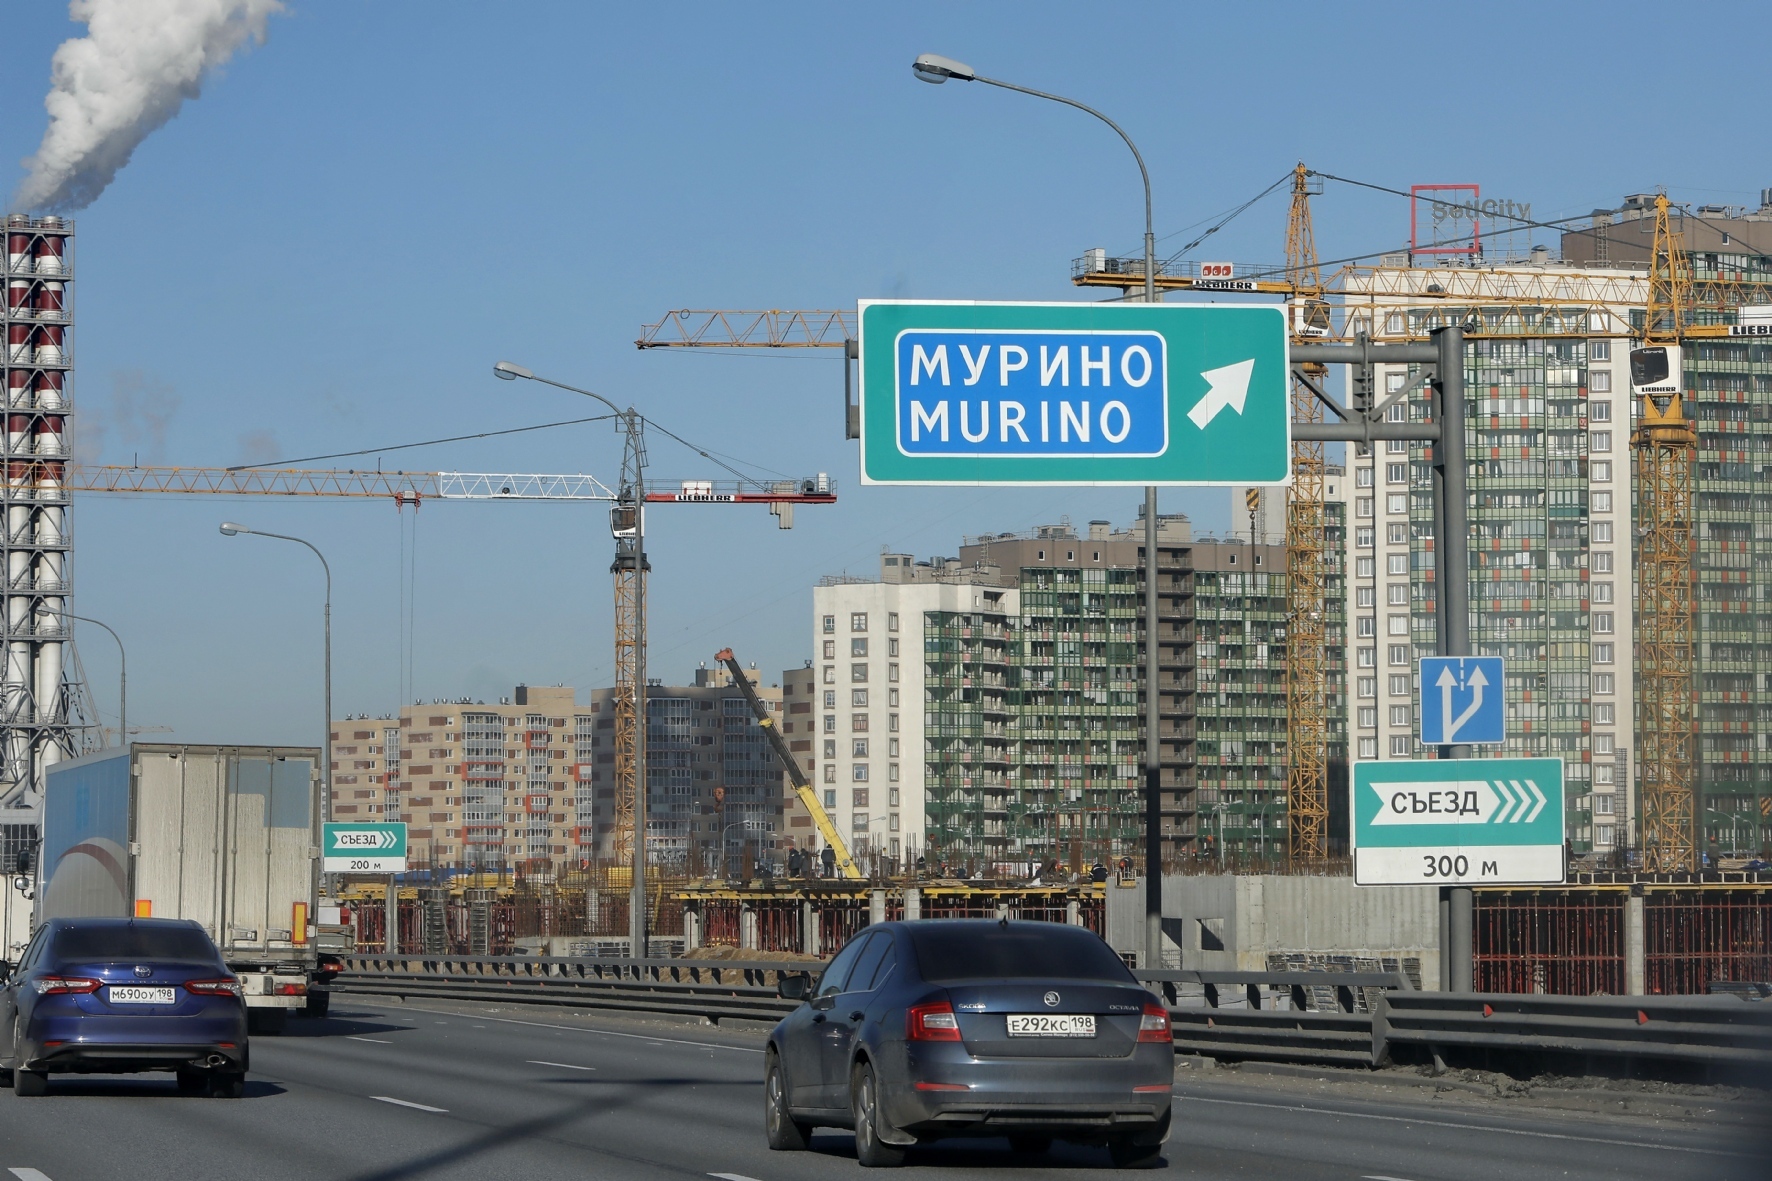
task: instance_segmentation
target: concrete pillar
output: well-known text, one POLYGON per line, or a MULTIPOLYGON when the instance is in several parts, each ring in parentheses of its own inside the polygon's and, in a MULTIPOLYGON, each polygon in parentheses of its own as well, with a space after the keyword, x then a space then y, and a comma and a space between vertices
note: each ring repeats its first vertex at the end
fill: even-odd
POLYGON ((920 889, 916 887, 906 887, 903 891, 903 916, 905 921, 916 921, 921 919, 920 894, 920 889))
POLYGON ((1638 996, 1646 994, 1646 940, 1645 901, 1641 884, 1634 884, 1625 901, 1624 924, 1624 991, 1626 995, 1638 996))
POLYGON ((1082 926, 1082 920, 1079 900, 1073 898, 1067 901, 1066 912, 1066 923, 1073 926, 1082 926))
POLYGON ((755 950, 759 947, 759 925, 757 913, 753 907, 746 905, 740 909, 740 949, 755 950))
POLYGON ((699 901, 687 901, 684 907, 683 920, 684 948, 686 953, 699 948, 703 940, 699 901))
POLYGON ((821 955, 819 935, 818 912, 812 900, 805 900, 802 905, 802 948, 803 954, 815 956, 821 955))
POLYGON ((875 889, 870 891, 870 924, 883 923, 886 919, 886 891, 882 889, 875 889))
POLYGON ((593 884, 586 887, 586 929, 587 933, 595 931, 598 927, 600 916, 601 893, 599 888, 593 884))

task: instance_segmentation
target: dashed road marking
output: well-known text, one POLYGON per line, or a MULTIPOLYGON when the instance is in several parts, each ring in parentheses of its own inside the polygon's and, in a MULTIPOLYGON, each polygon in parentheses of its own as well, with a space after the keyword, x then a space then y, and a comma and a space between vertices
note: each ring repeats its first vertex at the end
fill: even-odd
POLYGON ((595 1071, 595 1067, 536 1060, 526 1060, 529 1064, 533 1064, 578 1071, 595 1071))
MULTIPOLYGON (((656 1045, 665 1043, 739 1052, 766 1053, 762 1048, 703 1042, 685 1039, 660 1038, 655 1035, 643 1035, 613 1031, 591 1027, 570 1026, 505 1018, 489 1017, 485 1020, 538 1028, 556 1029, 602 1036, 643 1040, 656 1045)), ((433 1014, 436 1010, 417 1010, 433 1014)))
POLYGON ((370 1096, 373 1100, 432 1113, 447 1113, 447 1109, 437 1107, 386 1096, 370 1096))
POLYGON ((19 1181, 52 1181, 49 1177, 38 1169, 26 1167, 14 1167, 7 1170, 19 1181))
POLYGON ((722 1173, 709 1173, 708 1176, 723 1181, 756 1181, 758 1180, 744 1175, 733 1173, 722 1173))
POLYGON ((347 1040, 353 1040, 377 1044, 393 1044, 390 1040, 378 1039, 353 1035, 346 1035, 347 1040))

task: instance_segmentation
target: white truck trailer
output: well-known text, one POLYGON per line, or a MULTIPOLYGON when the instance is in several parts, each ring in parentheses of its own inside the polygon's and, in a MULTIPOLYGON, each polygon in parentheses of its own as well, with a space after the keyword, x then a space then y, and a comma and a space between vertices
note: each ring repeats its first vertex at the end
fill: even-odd
POLYGON ((51 766, 46 781, 36 921, 79 916, 186 918, 205 927, 242 983, 252 1024, 261 1032, 274 1032, 304 1000, 318 967, 316 941, 320 808, 319 752, 316 748, 135 744, 51 766))

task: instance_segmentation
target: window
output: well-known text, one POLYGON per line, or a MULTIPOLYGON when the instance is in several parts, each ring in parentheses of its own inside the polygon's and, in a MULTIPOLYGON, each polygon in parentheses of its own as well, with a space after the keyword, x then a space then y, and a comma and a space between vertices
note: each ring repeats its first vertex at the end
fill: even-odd
POLYGON ((1407 728, 1410 724, 1410 707, 1406 705, 1392 705, 1389 710, 1389 723, 1393 727, 1407 728))
POLYGON ((1410 650, 1408 645, 1390 645, 1388 651, 1388 663, 1393 666, 1406 666, 1410 664, 1410 650))
POLYGON ((835 640, 827 640, 823 642, 822 651, 824 659, 831 660, 835 659, 835 640))
POLYGON ((1390 740, 1390 753, 1392 757, 1408 757, 1410 753, 1410 738, 1406 735, 1393 735, 1390 740))
POLYGON ((1611 452, 1612 431, 1590 431, 1590 452, 1598 455, 1611 452))
POLYGON ((1401 439, 1387 439, 1385 450, 1387 454, 1406 454, 1408 447, 1408 441, 1401 439))
POLYGON ((1613 507, 1613 497, 1611 491, 1596 491, 1591 494, 1591 512, 1600 513, 1611 512, 1613 507))
POLYGON ((1591 481, 1599 483, 1611 482, 1612 477, 1612 466, 1610 461, 1593 461, 1591 465, 1591 481))
POLYGON ((1356 578, 1370 578, 1374 576, 1374 559, 1370 556, 1364 556, 1356 559, 1356 578))
POLYGON ((1357 727, 1364 729, 1375 729, 1377 725, 1377 708, 1373 706, 1362 706, 1357 708, 1357 727))
POLYGON ((1375 604, 1375 588, 1367 586, 1356 587, 1356 608, 1372 608, 1375 604))
POLYGON ((1397 462, 1387 464, 1387 484, 1407 484, 1408 464, 1397 462))
POLYGON ((1377 737, 1363 737, 1358 740, 1358 757, 1362 759, 1377 759, 1377 737))
POLYGON ((851 696, 851 703, 852 707, 866 707, 869 703, 867 689, 852 689, 851 696))
POLYGON ((854 663, 851 667, 851 678, 853 683, 866 683, 868 680, 868 665, 865 663, 854 663))
POLYGON ((1356 616, 1356 637, 1361 638, 1372 638, 1376 634, 1374 616, 1356 616))
POLYGON ((852 758, 865 759, 869 756, 868 745, 869 740, 865 738, 857 738, 852 740, 852 758))
POLYGON ((1598 815, 1614 815, 1615 803, 1615 797, 1610 794, 1595 794, 1592 799, 1594 813, 1598 815))
POLYGON ((1400 583, 1388 584, 1387 591, 1387 601, 1390 606, 1408 606, 1410 589, 1408 584, 1400 583))
POLYGON ((1357 678, 1357 696, 1361 698, 1376 698, 1376 676, 1363 676, 1357 678))
POLYGON ((1590 340, 1589 347, 1589 361, 1608 361, 1610 356, 1610 340, 1590 340))
POLYGON ((1595 673, 1593 679, 1593 692, 1598 695, 1611 695, 1615 693, 1615 686, 1614 673, 1595 673))
POLYGON ((1387 558, 1387 575, 1408 575, 1408 566, 1409 556, 1405 554, 1389 554, 1387 558))
POLYGON ((1591 422, 1610 422, 1612 418, 1610 401, 1598 400, 1589 402, 1589 417, 1591 422))
POLYGON ((1595 703, 1593 707, 1593 723, 1599 725, 1610 725, 1615 724, 1615 705, 1611 703, 1595 703))
POLYGON ((852 765, 852 782, 867 782, 869 778, 869 765, 865 763, 857 763, 852 765))
POLYGON ((896 633, 899 629, 899 613, 890 611, 887 615, 887 631, 896 633))
POLYGON ((889 738, 888 753, 889 757, 895 758, 899 757, 900 751, 900 746, 899 739, 895 738, 889 738))
POLYGON ((850 630, 856 632, 867 631, 868 618, 866 612, 852 612, 850 618, 850 630))
POLYGON ((899 654, 899 641, 895 638, 888 640, 888 647, 887 656, 896 658, 899 654))
POLYGON ((1355 516, 1362 518, 1371 518, 1374 514, 1374 501, 1372 497, 1362 497, 1355 500, 1355 516))
MULTIPOLYGON (((888 766, 888 776, 889 782, 894 783, 899 782, 899 764, 893 763, 888 766)), ((897 806, 897 789, 893 789, 893 806, 897 806)))
POLYGON ((1616 753, 1616 742, 1615 735, 1608 733, 1595 733, 1592 738, 1592 753, 1596 755, 1612 755, 1616 753))
POLYGON ((1407 495, 1400 493, 1387 494, 1387 514, 1400 514, 1407 512, 1407 495))
POLYGON ((1593 766, 1593 779, 1596 789, 1603 786, 1609 789, 1616 786, 1615 777, 1615 768, 1614 764, 1600 763, 1593 766))
POLYGON ((836 739, 826 739, 823 743, 823 757, 828 760, 836 758, 836 739))
POLYGON ((900 806, 900 793, 898 788, 894 787, 889 789, 889 806, 895 808, 900 806))
POLYGON ((1594 573, 1611 573, 1613 569, 1613 556, 1610 552, 1598 551, 1591 554, 1591 563, 1594 573))
POLYGON ((1362 467, 1355 470, 1355 482, 1357 488, 1371 488, 1374 483, 1374 470, 1369 467, 1362 467))
POLYGON ((1593 661, 1597 664, 1610 664, 1614 662, 1614 645, 1609 642, 1606 643, 1593 643, 1592 648, 1593 661))
POLYGON ((1613 633, 1614 621, 1614 616, 1612 612, 1593 612, 1591 618, 1592 630, 1595 634, 1608 635, 1613 633))
POLYGON ((1370 548, 1374 546, 1374 540, 1375 536, 1373 526, 1358 526, 1355 530, 1355 543, 1357 548, 1370 548))
MULTIPOLYGON (((836 783, 836 764, 828 763, 824 766, 823 777, 825 783, 836 783)), ((826 791, 827 806, 835 808, 835 791, 826 791)))
POLYGON ((1394 674, 1389 677, 1388 691, 1391 696, 1400 697, 1406 697, 1410 695, 1411 689, 1411 677, 1406 674, 1394 674))
MULTIPOLYGON (((837 793, 835 789, 829 789, 824 791, 824 805, 827 810, 835 810, 837 806, 837 793)), ((835 769, 827 766, 827 781, 831 781, 833 777, 828 773, 835 769)))
POLYGON ((888 682, 896 683, 899 679, 899 665, 896 663, 888 663, 888 682))
POLYGON ((866 657, 868 654, 868 642, 866 638, 856 638, 851 640, 851 657, 866 657))
POLYGON ((1606 581, 1596 581, 1590 585, 1590 598, 1593 603, 1613 603, 1613 583, 1606 581))
POLYGON ((829 733, 836 733, 836 717, 832 714, 828 714, 824 716, 824 732, 829 733))
POLYGON ((852 816, 852 830, 858 832, 866 832, 868 828, 868 816, 864 813, 857 813, 852 816))
POLYGON ((868 732, 869 726, 868 722, 869 716, 866 712, 852 714, 852 722, 851 729, 853 733, 864 733, 868 732))
POLYGON ((1376 651, 1374 647, 1362 647, 1357 650, 1357 666, 1361 668, 1371 668, 1376 666, 1376 651))
POLYGON ((1388 617, 1387 633, 1393 636, 1405 636, 1409 634, 1409 616, 1405 614, 1393 614, 1388 617))
POLYGON ((891 713, 888 719, 889 724, 888 726, 889 732, 896 733, 899 729, 899 714, 891 713))
POLYGON ((824 633, 829 634, 834 633, 835 629, 835 616, 827 614, 822 617, 822 629, 824 633))
MULTIPOLYGON (((894 708, 899 707, 899 691, 896 689, 888 689, 888 706, 894 708)), ((892 727, 896 730, 896 724, 892 727)))
POLYGON ((936 923, 913 923, 907 929, 923 979, 932 984, 946 984, 964 980, 1047 979, 1055 977, 1126 984, 1132 981, 1131 972, 1103 940, 1084 928, 1055 923, 1030 923, 988 928, 982 933, 972 925, 936 923))
POLYGON ((1408 525, 1404 523, 1392 523, 1387 528, 1387 539, 1390 544, 1405 544, 1409 541, 1408 530, 1408 525))
POLYGON ((1610 544, 1613 540, 1613 527, 1611 521, 1597 521, 1592 523, 1591 530, 1591 541, 1596 544, 1610 544))

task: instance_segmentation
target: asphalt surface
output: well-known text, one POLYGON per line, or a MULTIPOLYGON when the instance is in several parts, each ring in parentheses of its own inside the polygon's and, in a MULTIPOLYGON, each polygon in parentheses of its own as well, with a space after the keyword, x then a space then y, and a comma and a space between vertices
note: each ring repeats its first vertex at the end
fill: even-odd
MULTIPOLYGON (((246 1098, 236 1101, 178 1095, 168 1076, 53 1077, 48 1097, 24 1099, 0 1090, 0 1181, 144 1181, 225 1178, 378 1180, 505 1177, 807 1181, 860 1173, 847 1133, 820 1132, 806 1153, 770 1153, 763 1141, 760 1037, 757 1032, 429 1002, 422 1007, 343 997, 332 1020, 293 1022, 287 1036, 254 1038, 246 1098)), ((1187 1178, 1283 1178, 1287 1181, 1478 1181, 1524 1178, 1762 1181, 1772 1175, 1772 1156, 1747 1142, 1768 1124, 1656 1114, 1562 1111, 1531 1100, 1503 1103, 1431 1088, 1329 1083, 1236 1071, 1187 1071, 1177 1084, 1175 1124, 1162 1172, 1187 1178)), ((941 1179, 1110 1174, 1106 1150, 1060 1144, 1044 1156, 1012 1155, 1001 1140, 913 1148, 907 1173, 941 1179)))

